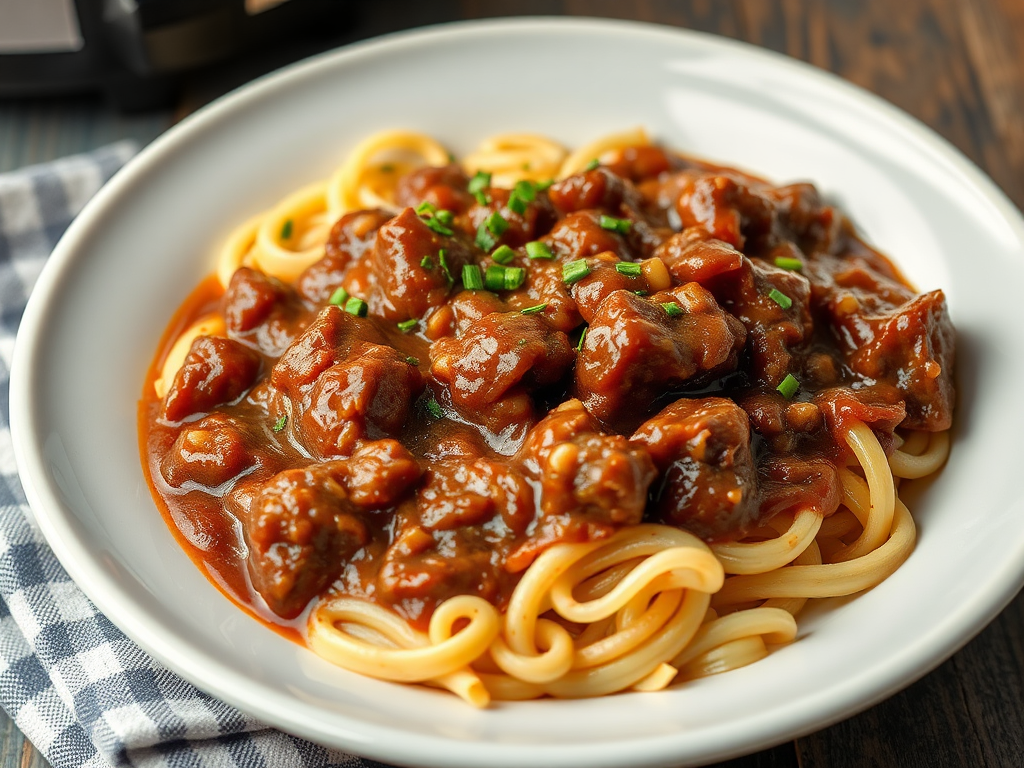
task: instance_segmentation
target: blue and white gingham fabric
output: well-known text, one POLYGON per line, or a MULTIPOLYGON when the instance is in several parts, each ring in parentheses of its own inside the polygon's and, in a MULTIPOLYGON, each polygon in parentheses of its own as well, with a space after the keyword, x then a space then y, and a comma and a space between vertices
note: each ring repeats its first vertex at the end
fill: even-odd
POLYGON ((155 662, 102 615, 65 573, 33 523, 15 465, 9 422, 9 370, 16 333, 29 293, 56 241, 88 200, 136 151, 135 145, 126 141, 80 156, 0 175, 0 704, 55 768, 107 768, 126 766, 145 768, 369 768, 379 763, 332 751, 277 731, 208 696, 155 662))

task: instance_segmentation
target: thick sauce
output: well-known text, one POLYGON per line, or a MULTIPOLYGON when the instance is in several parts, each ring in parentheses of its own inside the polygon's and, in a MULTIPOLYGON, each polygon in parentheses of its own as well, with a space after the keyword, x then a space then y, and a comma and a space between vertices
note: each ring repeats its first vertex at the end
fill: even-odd
POLYGON ((469 180, 457 166, 417 170, 398 185, 399 214, 368 210, 347 214, 333 227, 323 258, 290 286, 248 268, 239 268, 224 295, 208 280, 180 310, 175 329, 218 307, 226 320, 226 338, 197 338, 163 401, 153 395, 152 382, 175 334, 169 331, 140 405, 140 434, 151 485, 185 547, 222 589, 266 620, 289 627, 316 597, 333 589, 387 605, 421 628, 439 601, 456 594, 476 594, 500 606, 535 555, 555 543, 593 540, 645 519, 683 527, 710 541, 739 538, 775 514, 806 506, 830 515, 840 503, 836 468, 849 458, 843 435, 850 419, 867 422, 889 451, 897 444, 894 428, 939 431, 951 426, 954 335, 941 290, 916 296, 888 261, 856 238, 850 224, 807 183, 775 188, 754 178, 645 147, 622 151, 619 160, 541 188, 468 190, 469 180), (472 289, 484 278, 494 290, 472 289))

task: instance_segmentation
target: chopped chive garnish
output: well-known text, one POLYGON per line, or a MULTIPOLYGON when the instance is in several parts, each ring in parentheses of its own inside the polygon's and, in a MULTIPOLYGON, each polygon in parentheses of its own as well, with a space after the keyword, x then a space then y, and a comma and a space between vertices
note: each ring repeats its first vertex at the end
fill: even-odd
POLYGON ((454 219, 454 215, 451 211, 447 210, 438 210, 433 217, 445 225, 450 225, 454 219))
POLYGON ((606 215, 601 215, 599 222, 601 228, 608 230, 615 231, 621 234, 628 234, 631 228, 631 221, 627 219, 618 218, 606 215))
POLYGON ((484 288, 484 283, 479 266, 475 265, 464 265, 462 273, 462 280, 464 287, 468 290, 480 290, 484 288))
POLYGON ((280 235, 282 240, 287 240, 291 238, 293 231, 293 223, 292 219, 287 219, 284 223, 282 227, 280 235))
POLYGON ((513 190, 514 194, 524 201, 527 202, 533 202, 536 196, 536 187, 532 182, 525 180, 521 180, 516 183, 513 190))
POLYGON ((404 333, 407 333, 412 330, 418 326, 419 321, 415 319, 411 319, 403 321, 397 323, 398 329, 404 333))
POLYGON ((525 269, 520 267, 506 267, 504 275, 504 288, 507 290, 514 290, 519 288, 523 283, 525 279, 525 269))
POLYGON ((785 399, 791 399, 797 392, 800 386, 799 382, 791 373, 786 376, 776 389, 785 399))
POLYGON ((501 245, 491 254, 491 258, 497 263, 505 265, 510 263, 515 258, 515 251, 507 245, 501 245))
POLYGON ((768 297, 776 303, 783 309, 786 310, 792 306, 792 301, 788 296, 775 288, 774 288, 769 292, 768 297))
POLYGON ((588 330, 588 326, 584 326, 582 333, 576 347, 577 351, 580 352, 582 351, 584 345, 588 330))
POLYGON ((489 197, 483 192, 474 192, 473 195, 479 205, 483 206, 488 205, 491 201, 489 197))
POLYGON ((424 219, 423 220, 427 227, 436 233, 445 236, 451 236, 454 234, 453 230, 443 224, 440 219, 436 217, 424 219))
POLYGON ((485 221, 480 224, 476 233, 475 244, 481 249, 485 251, 490 251, 496 244, 496 239, 488 229, 485 221))
POLYGON ((638 296, 643 297, 648 295, 648 291, 644 290, 637 290, 633 291, 633 293, 638 296))
POLYGON ((554 178, 551 178, 535 183, 535 187, 537 191, 544 191, 551 187, 554 182, 554 178))
POLYGON ((280 417, 274 424, 272 427, 273 432, 278 433, 282 431, 285 427, 287 423, 288 418, 286 414, 280 417))
POLYGON ((669 316, 675 317, 683 314, 681 307, 675 302, 665 302, 660 304, 669 316))
POLYGON ((419 359, 413 356, 405 356, 405 362, 413 366, 419 366, 419 359))
POLYGON ((505 285, 505 266, 488 266, 485 272, 484 279, 485 287, 489 290, 495 291, 504 289, 505 285))
POLYGON ((429 271, 429 270, 433 269, 434 265, 433 261, 429 255, 425 255, 421 261, 420 266, 429 271))
POLYGON ((507 221, 498 212, 494 212, 485 222, 488 230, 496 236, 499 237, 508 229, 509 225, 507 221))
POLYGON ((454 278, 452 275, 447 261, 445 249, 440 249, 438 253, 438 259, 442 270, 448 282, 449 286, 454 284, 454 278))
POLYGON ((636 277, 642 274, 642 268, 640 264, 629 262, 618 262, 615 266, 617 272, 630 277, 636 277))
POLYGON ((444 418, 444 411, 440 404, 433 398, 426 402, 426 407, 429 412, 434 418, 439 419, 444 418))
POLYGON ((344 310, 350 314, 360 317, 366 317, 368 313, 368 304, 363 300, 356 297, 351 297, 345 302, 344 310))
POLYGON ((556 258, 548 245, 540 241, 533 241, 526 244, 525 248, 529 259, 544 259, 548 260, 556 258))
POLYGON ((527 202, 519 196, 515 191, 510 196, 506 205, 509 210, 519 215, 524 215, 527 208, 527 202))
POLYGON ((477 171, 468 184, 468 191, 473 194, 481 192, 490 187, 492 177, 491 173, 483 171, 477 171))
POLYGON ((801 271, 803 267, 803 263, 800 259, 789 257, 777 257, 773 260, 776 267, 792 271, 801 271))
POLYGON ((422 216, 435 213, 437 209, 435 205, 428 201, 423 201, 416 207, 415 211, 418 215, 422 216))
POLYGON ((331 295, 328 302, 330 304, 342 307, 349 297, 349 294, 345 288, 339 286, 331 295))
POLYGON ((600 164, 598 158, 592 158, 583 169, 588 172, 594 170, 598 168, 600 164))
POLYGON ((590 274, 590 269, 585 259, 580 259, 563 264, 563 281, 567 284, 572 284, 582 279, 590 274))
POLYGON ((520 312, 521 314, 526 315, 538 314, 544 311, 549 304, 546 302, 544 303, 521 309, 520 312))

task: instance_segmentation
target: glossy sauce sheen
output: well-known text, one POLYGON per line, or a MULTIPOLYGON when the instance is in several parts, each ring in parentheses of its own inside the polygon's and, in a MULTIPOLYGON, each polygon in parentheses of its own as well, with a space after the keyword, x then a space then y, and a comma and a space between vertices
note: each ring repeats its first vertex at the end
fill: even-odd
POLYGON ((749 176, 646 147, 624 150, 616 162, 561 180, 520 206, 505 189, 488 189, 485 205, 467 191, 468 178, 456 166, 419 170, 399 182, 397 215, 374 210, 347 214, 333 227, 324 257, 291 286, 242 267, 222 297, 209 280, 184 304, 155 362, 140 407, 140 435, 151 485, 179 539, 217 585, 266 620, 284 628, 295 623, 314 599, 332 590, 377 601, 423 628, 437 603, 455 594, 477 594, 500 606, 535 555, 555 543, 596 540, 643 519, 683 527, 710 541, 739 538, 774 515, 807 507, 830 515, 840 503, 836 468, 849 458, 843 435, 851 418, 872 426, 887 451, 896 446, 895 427, 935 431, 951 426, 954 335, 941 290, 916 296, 886 259, 857 239, 850 224, 807 183, 776 188, 749 176), (465 290, 460 280, 465 265, 496 266, 475 236, 496 211, 508 226, 493 240, 516 251, 508 266, 525 268, 525 283, 515 290, 465 290), (227 338, 198 338, 164 400, 156 400, 151 384, 178 330, 216 306, 226 318, 227 338), (361 318, 327 302, 339 286, 368 303, 369 315, 361 318), (443 226, 414 210, 424 200, 454 216, 443 226), (584 258, 588 274, 571 284, 564 281, 564 264, 584 258), (553 259, 531 259, 524 245, 544 242, 553 259), (778 390, 789 375, 799 384, 791 398, 778 390), (422 321, 407 333, 396 325, 411 319, 422 321))

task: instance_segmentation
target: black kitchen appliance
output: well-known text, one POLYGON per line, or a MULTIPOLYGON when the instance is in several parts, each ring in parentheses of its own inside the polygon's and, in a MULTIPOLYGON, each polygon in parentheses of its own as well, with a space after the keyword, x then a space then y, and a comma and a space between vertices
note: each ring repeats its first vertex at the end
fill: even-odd
MULTIPOLYGON (((168 101, 183 74, 230 59, 271 55, 305 37, 322 37, 339 31, 346 0, 0 0, 0 97, 25 97, 102 90, 124 109, 147 108, 168 101)), ((297 55, 313 52, 314 48, 301 50, 297 55)))

